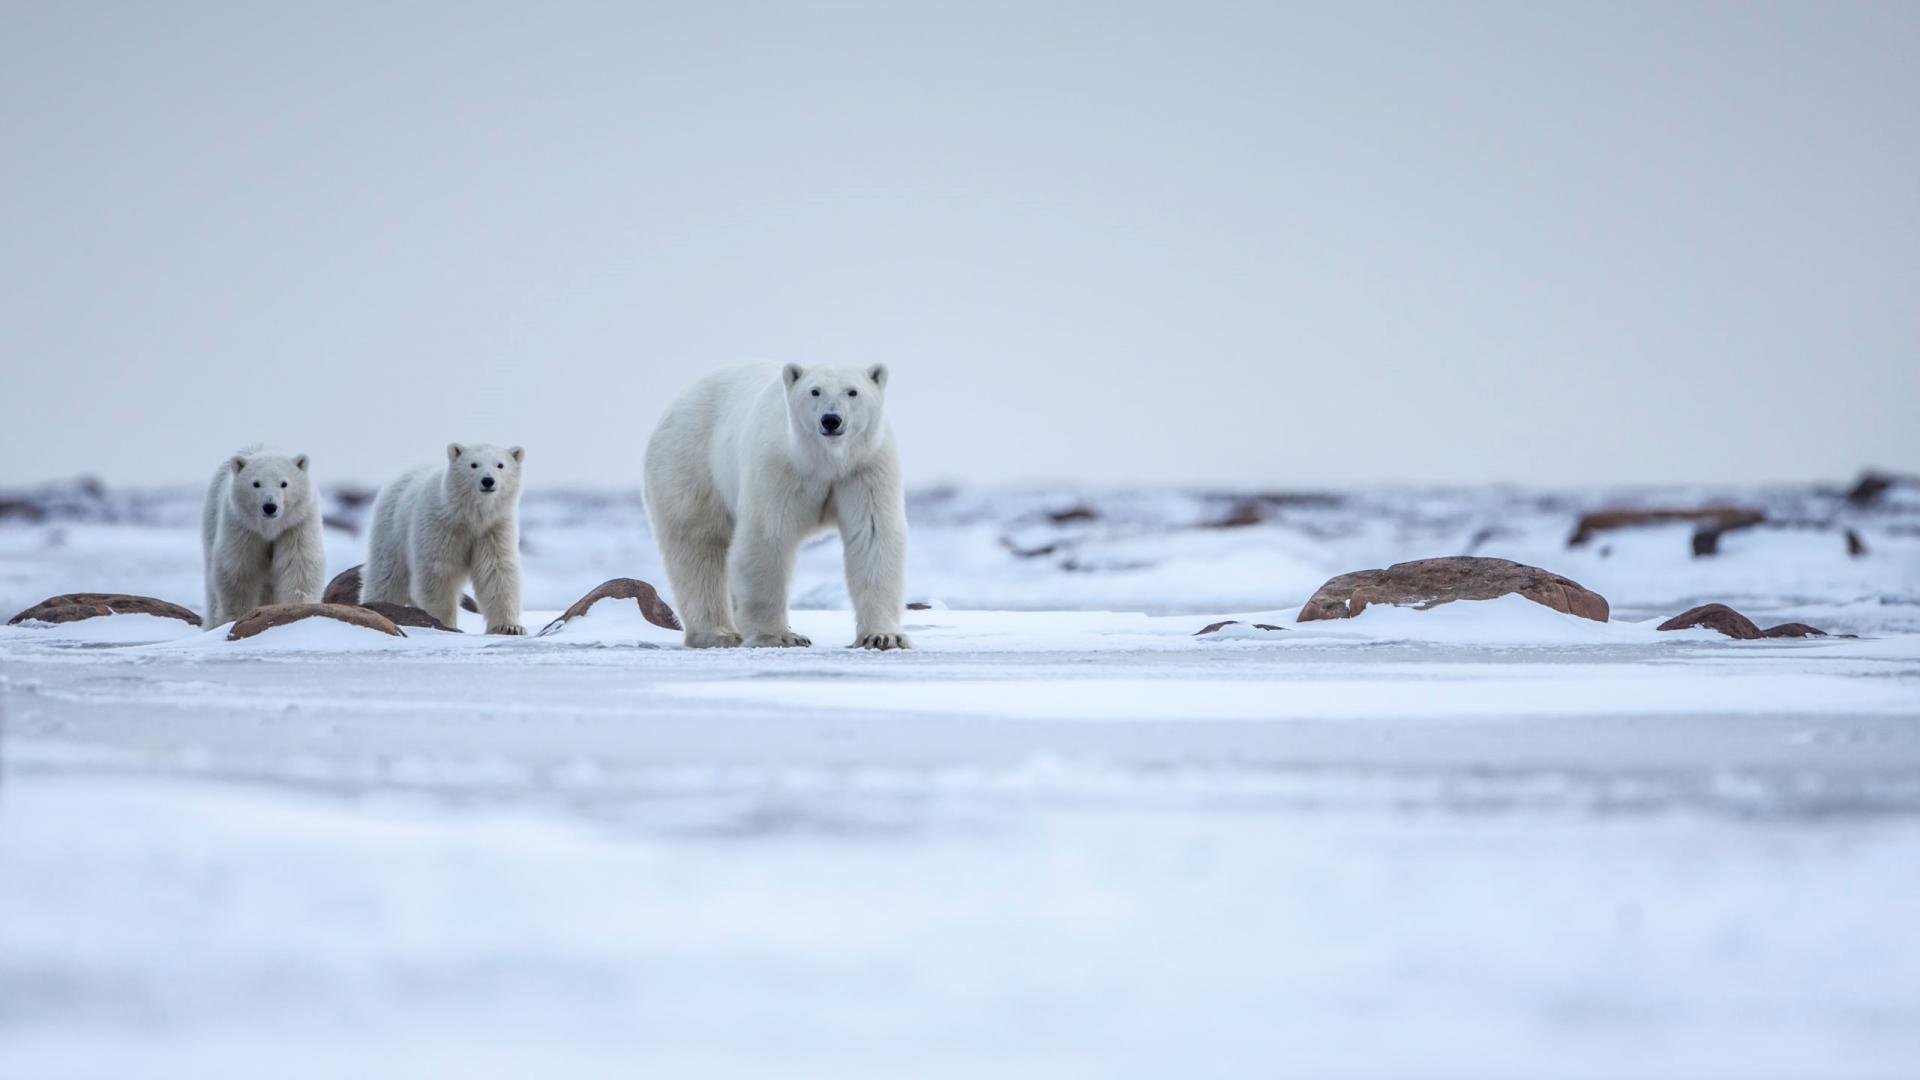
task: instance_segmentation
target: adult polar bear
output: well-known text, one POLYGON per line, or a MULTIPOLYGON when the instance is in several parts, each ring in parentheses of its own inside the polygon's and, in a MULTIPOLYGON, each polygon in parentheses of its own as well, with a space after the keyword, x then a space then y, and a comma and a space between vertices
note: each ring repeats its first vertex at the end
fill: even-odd
POLYGON ((234 621, 260 605, 287 603, 314 603, 320 600, 325 579, 325 557, 321 514, 305 454, 292 455, 255 446, 235 454, 215 470, 203 508, 203 551, 207 601, 202 626, 213 627, 234 621))
POLYGON ((888 369, 883 365, 861 368, 752 365, 721 370, 697 382, 667 412, 649 440, 645 470, 646 505, 691 647, 729 647, 746 646, 808 646, 809 639, 793 631, 788 622, 788 590, 798 548, 811 535, 837 525, 843 540, 847 584, 856 615, 856 647, 886 650, 912 647, 902 630, 907 532, 901 474, 894 437, 883 412, 888 369))

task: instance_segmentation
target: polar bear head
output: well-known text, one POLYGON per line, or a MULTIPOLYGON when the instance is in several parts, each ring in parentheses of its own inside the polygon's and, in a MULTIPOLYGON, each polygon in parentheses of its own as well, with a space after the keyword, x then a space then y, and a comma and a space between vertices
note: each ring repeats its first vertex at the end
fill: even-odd
POLYGON ((796 438, 831 451, 850 451, 871 445, 884 429, 884 405, 888 371, 883 363, 864 368, 820 366, 808 367, 788 363, 783 370, 791 427, 796 438))
POLYGON ((472 444, 450 443, 447 449, 449 463, 445 478, 446 493, 455 503, 473 508, 482 516, 504 513, 513 507, 520 494, 521 467, 525 450, 518 446, 503 448, 490 444, 472 444))
POLYGON ((228 462, 231 475, 228 491, 231 510, 236 520, 257 533, 271 537, 303 521, 315 511, 316 498, 308 468, 309 456, 255 448, 236 454, 228 462))

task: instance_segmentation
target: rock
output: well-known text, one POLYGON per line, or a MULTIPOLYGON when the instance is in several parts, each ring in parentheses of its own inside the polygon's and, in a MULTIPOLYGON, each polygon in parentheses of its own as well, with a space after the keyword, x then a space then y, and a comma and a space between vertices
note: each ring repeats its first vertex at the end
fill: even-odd
POLYGON ((1061 525, 1098 520, 1100 516, 1098 512, 1090 507, 1082 505, 1059 511, 1049 512, 1046 517, 1053 525, 1061 525))
POLYGON ((1874 504, 1889 490, 1899 484, 1913 482, 1913 478, 1897 476, 1872 470, 1864 471, 1854 485, 1845 495, 1847 501, 1857 506, 1868 506, 1874 504))
POLYGON ((586 614, 595 604, 603 600, 634 599, 645 620, 663 629, 678 630, 684 629, 678 617, 649 583, 634 578, 617 578, 605 582, 588 593, 540 631, 542 635, 552 633, 571 620, 586 614))
POLYGON ((54 596, 16 615, 9 620, 9 625, 30 621, 49 623, 64 623, 113 614, 142 614, 178 619, 194 626, 201 626, 201 617, 184 607, 150 597, 119 594, 82 593, 54 596))
MULTIPOLYGON (((328 604, 358 605, 362 582, 363 563, 350 568, 335 576, 324 590, 322 602, 328 604)), ((470 595, 462 595, 461 608, 472 613, 480 613, 477 603, 470 595)), ((405 605, 390 605, 397 608, 405 605)), ((415 607, 407 610, 420 610, 415 607)), ((408 623, 402 625, 421 625, 408 623)))
POLYGON ((356 565, 335 576, 326 587, 323 594, 323 603, 353 605, 358 604, 361 586, 362 565, 356 565))
POLYGON ((289 604, 269 605, 256 608, 235 622, 226 638, 229 642, 255 637, 267 630, 311 618, 326 618, 400 637, 406 636, 389 618, 375 611, 355 605, 321 603, 317 604, 289 604))
MULTIPOLYGON (((1229 626, 1242 625, 1238 620, 1224 620, 1217 622, 1211 623, 1195 633, 1193 636, 1201 636, 1214 634, 1229 626)), ((1265 631, 1285 631, 1286 628, 1268 624, 1256 623, 1252 625, 1254 629, 1265 631)))
POLYGON ((1724 604, 1714 603, 1693 608, 1664 622, 1656 628, 1660 631, 1674 631, 1695 628, 1703 628, 1715 630, 1729 637, 1741 640, 1755 640, 1764 636, 1762 632, 1750 619, 1724 604))
POLYGON ((1223 517, 1203 523, 1198 527, 1212 529, 1228 529, 1248 527, 1260 524, 1265 520, 1265 514, 1260 503, 1251 499, 1236 502, 1223 517))
POLYGON ((933 605, 929 603, 920 601, 915 601, 905 604, 906 610, 917 611, 933 610, 933 605))
POLYGON ((1424 610, 1456 600, 1485 600, 1516 593, 1536 603, 1569 614, 1605 623, 1611 611, 1605 598, 1573 581, 1549 571, 1503 559, 1471 556, 1454 556, 1395 564, 1385 569, 1364 570, 1335 577, 1319 588, 1299 613, 1298 621, 1350 618, 1360 614, 1369 604, 1412 605, 1424 610))
MULTIPOLYGON (((1712 545, 1717 545, 1718 533, 1759 524, 1767 519, 1762 511, 1733 506, 1709 506, 1696 508, 1627 508, 1596 511, 1582 515, 1568 542, 1569 547, 1584 545, 1599 533, 1616 529, 1675 523, 1695 523, 1701 532, 1713 531, 1712 545)), ((1700 541, 1696 538, 1696 551, 1698 555, 1700 541)))
POLYGON ((383 616, 399 627, 413 627, 462 633, 457 627, 447 627, 421 608, 388 602, 376 601, 356 606, 383 616))
POLYGON ((1828 636, 1825 631, 1804 623, 1792 622, 1766 629, 1763 633, 1764 637, 1771 638, 1797 638, 1817 636, 1828 636))
POLYGON ((1845 535, 1849 557, 1859 557, 1867 554, 1868 550, 1859 534, 1854 529, 1846 529, 1845 535))

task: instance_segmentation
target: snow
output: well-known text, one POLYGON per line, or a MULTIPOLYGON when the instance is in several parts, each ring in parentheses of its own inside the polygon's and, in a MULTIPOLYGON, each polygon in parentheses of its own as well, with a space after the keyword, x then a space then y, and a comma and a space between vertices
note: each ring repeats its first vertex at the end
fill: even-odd
MULTIPOLYGON (((1049 490, 916 493, 910 591, 941 603, 906 615, 913 653, 854 652, 835 542, 806 549, 795 579, 811 650, 690 652, 625 601, 607 601, 544 637, 410 631, 405 639, 312 619, 242 641, 144 615, 0 629, 0 1076, 753 1075, 1890 1076, 1920 1060, 1920 934, 1909 909, 1920 880, 1920 537, 1909 509, 1850 510, 1829 495, 1784 489, 1625 495, 1648 503, 1742 501, 1834 527, 1728 534, 1718 558, 1692 559, 1685 529, 1609 533, 1582 550, 1564 546, 1574 517, 1623 494, 1381 491, 1277 501, 1262 524, 1215 530, 1236 500, 1204 493, 1049 490), (1298 624, 1299 604, 1333 573, 1471 549, 1547 566, 1609 596, 1614 622, 1581 621, 1515 597, 1298 624), (1736 642, 1707 631, 1656 632, 1660 620, 1706 599, 1732 603, 1764 625, 1795 618, 1859 637, 1736 642), (1839 526, 1858 529, 1870 554, 1847 558, 1839 526)), ((0 616, 58 592, 116 588, 192 604, 200 593, 190 493, 144 492, 81 522, 0 523, 0 616)), ((589 588, 614 575, 663 582, 634 497, 532 492, 527 503, 527 626, 538 631, 589 588)), ((334 569, 359 561, 362 538, 329 530, 334 569)))

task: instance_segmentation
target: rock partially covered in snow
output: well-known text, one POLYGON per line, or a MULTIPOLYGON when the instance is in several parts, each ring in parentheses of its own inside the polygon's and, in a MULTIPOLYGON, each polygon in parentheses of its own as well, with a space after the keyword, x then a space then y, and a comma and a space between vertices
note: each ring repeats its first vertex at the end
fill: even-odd
POLYGON ((1236 620, 1224 620, 1209 624, 1192 635, 1197 637, 1232 638, 1248 638, 1264 636, 1267 632, 1284 632, 1286 628, 1262 623, 1246 624, 1236 620))
POLYGON ((381 601, 352 605, 382 615, 397 626, 439 630, 462 633, 457 627, 447 627, 422 608, 381 601))
POLYGON ((571 620, 583 616, 596 604, 603 600, 634 600, 646 622, 663 629, 682 630, 683 626, 675 613, 658 594, 656 589, 647 582, 631 578, 619 578, 607 581, 589 592, 540 631, 542 635, 553 633, 571 620))
MULTIPOLYGON (((323 595, 322 602, 329 604, 358 605, 361 592, 363 565, 356 565, 335 576, 328 584, 323 595)), ((461 608, 472 613, 480 613, 477 601, 469 595, 462 595, 461 608)), ((421 609, 388 604, 384 605, 411 611, 418 611, 425 615, 421 609)), ((426 623, 405 623, 401 625, 413 625, 426 626, 426 623)), ((447 629, 436 622, 431 623, 436 628, 447 629)), ((380 606, 375 605, 372 609, 380 611, 380 606)))
POLYGON ((1458 600, 1488 600, 1513 593, 1554 610, 1606 623, 1611 610, 1605 598, 1571 580, 1543 569, 1503 559, 1468 556, 1455 556, 1394 564, 1388 568, 1352 572, 1331 579, 1312 595, 1297 617, 1299 622, 1357 617, 1369 604, 1413 606, 1423 610, 1458 600))
POLYGON ((1791 622, 1768 628, 1763 633, 1766 638, 1795 638, 1821 636, 1827 636, 1827 632, 1804 623, 1796 622, 1791 622))
POLYGON ((1583 545, 1599 533, 1617 529, 1679 523, 1696 524, 1703 533, 1712 533, 1716 540, 1720 533, 1759 524, 1767 519, 1762 511, 1736 506, 1706 506, 1691 508, 1629 508, 1594 511, 1582 516, 1567 543, 1571 547, 1583 545))
POLYGON ((1765 636, 1759 627, 1744 615, 1724 604, 1713 603, 1694 607, 1664 622, 1656 628, 1660 631, 1674 631, 1697 628, 1711 629, 1738 640, 1754 640, 1765 636))
POLYGON ((65 623, 114 614, 142 614, 177 619, 194 626, 202 625, 200 617, 184 607, 151 597, 119 594, 80 593, 54 596, 16 615, 9 622, 9 626, 30 621, 54 624, 65 623))
POLYGON ((325 618, 399 637, 405 636, 393 621, 378 612, 355 605, 321 603, 317 604, 289 604, 269 605, 257 608, 235 622, 227 636, 227 641, 237 641, 256 636, 270 629, 312 618, 325 618))

